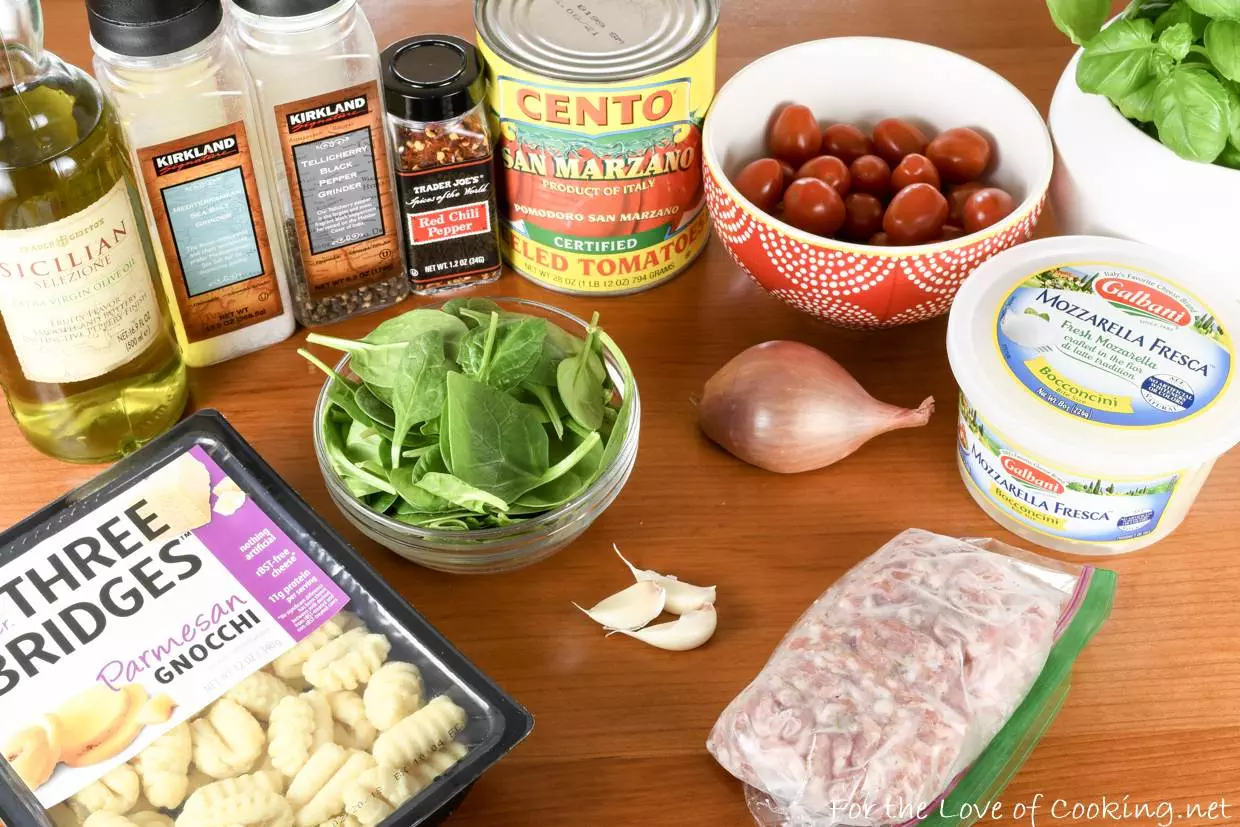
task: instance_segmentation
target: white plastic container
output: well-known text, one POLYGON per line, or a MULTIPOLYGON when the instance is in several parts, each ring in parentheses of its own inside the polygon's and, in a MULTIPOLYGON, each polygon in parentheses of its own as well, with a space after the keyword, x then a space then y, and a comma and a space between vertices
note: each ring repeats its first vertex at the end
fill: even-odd
POLYGON ((140 190, 181 350, 189 366, 203 366, 230 359, 282 341, 294 332, 295 322, 287 280, 287 259, 274 206, 271 179, 262 148, 253 90, 237 52, 225 36, 221 0, 141 0, 91 0, 88 4, 96 78, 116 107, 137 170, 140 190))
POLYGON ((978 268, 965 283, 951 310, 948 337, 949 362, 961 389, 958 458, 962 477, 972 496, 991 517, 1017 535, 1051 549, 1074 554, 1101 555, 1133 552, 1165 537, 1183 521, 1217 458, 1240 441, 1240 383, 1233 332, 1240 328, 1240 310, 1218 276, 1174 254, 1132 242, 1098 237, 1065 237, 1032 242, 1000 254, 978 268))

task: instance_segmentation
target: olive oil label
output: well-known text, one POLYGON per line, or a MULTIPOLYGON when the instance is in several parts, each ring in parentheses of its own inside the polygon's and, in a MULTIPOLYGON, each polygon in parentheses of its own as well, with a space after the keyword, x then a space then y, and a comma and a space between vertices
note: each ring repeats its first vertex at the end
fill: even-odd
POLYGON ((189 342, 196 342, 231 332, 280 316, 283 311, 268 233, 264 221, 248 136, 243 121, 139 150, 137 154, 156 229, 170 277, 172 292, 189 342))
POLYGON ((125 181, 120 179, 108 194, 86 209, 52 223, 35 228, 0 231, 0 313, 23 374, 34 382, 67 383, 86 381, 107 373, 141 354, 160 335, 161 315, 138 218, 125 181))
POLYGON ((19 754, 14 768, 46 808, 57 804, 111 772, 316 631, 321 638, 336 629, 320 630, 347 604, 347 596, 248 493, 249 479, 229 477, 201 446, 194 446, 52 533, 31 540, 31 545, 0 568, 0 742, 8 755, 19 754))
POLYGON ((297 246, 311 297, 316 300, 388 279, 402 268, 397 230, 393 220, 395 203, 387 163, 382 106, 376 83, 372 82, 275 107, 276 122, 292 194, 297 246))
POLYGON ((1006 297, 995 318, 995 343, 1011 375, 1043 403, 1074 417, 1117 427, 1146 429, 1186 420, 1209 409, 1223 394, 1232 379, 1233 348, 1230 331, 1222 330, 1212 309, 1173 282, 1155 274, 1100 262, 1058 266, 1031 275, 1006 297))

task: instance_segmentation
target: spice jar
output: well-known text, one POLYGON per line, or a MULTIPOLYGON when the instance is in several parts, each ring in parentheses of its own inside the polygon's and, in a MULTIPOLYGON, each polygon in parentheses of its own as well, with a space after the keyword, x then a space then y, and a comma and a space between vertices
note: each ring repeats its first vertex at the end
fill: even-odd
POLYGON ((277 196, 290 263, 289 284, 298 321, 307 326, 323 325, 389 306, 408 295, 398 231, 392 172, 388 161, 379 86, 379 51, 371 28, 356 0, 235 0, 229 6, 235 23, 230 31, 255 84, 268 157, 272 159, 277 196))
POLYGON ((416 293, 431 293, 492 282, 499 278, 502 265, 497 224, 491 135, 485 110, 485 84, 483 64, 475 46, 453 36, 425 35, 404 39, 389 46, 381 56, 388 129, 394 151, 401 229, 410 284, 416 293))

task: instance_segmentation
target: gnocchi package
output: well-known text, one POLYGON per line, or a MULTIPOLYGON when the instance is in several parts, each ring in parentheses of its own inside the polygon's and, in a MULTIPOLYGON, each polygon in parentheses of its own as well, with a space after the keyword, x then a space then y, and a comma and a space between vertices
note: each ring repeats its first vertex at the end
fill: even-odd
POLYGON ((0 811, 7 827, 350 827, 431 823, 452 810, 475 780, 530 732, 533 718, 460 654, 403 600, 270 469, 217 413, 203 411, 96 479, 0 535, 0 811))
POLYGON ((761 672, 721 714, 706 746, 722 766, 747 785, 747 799, 756 821, 765 827, 813 827, 959 824, 956 814, 976 811, 997 796, 1062 705, 1072 663, 1109 614, 1115 586, 1114 573, 1089 567, 1071 567, 986 540, 961 540, 909 529, 856 566, 813 603, 779 645, 761 672))

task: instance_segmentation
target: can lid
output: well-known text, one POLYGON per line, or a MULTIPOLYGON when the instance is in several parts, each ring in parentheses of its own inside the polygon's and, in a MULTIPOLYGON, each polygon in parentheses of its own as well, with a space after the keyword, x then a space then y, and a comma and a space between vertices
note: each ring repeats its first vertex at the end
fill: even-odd
POLYGON ((983 418, 1006 439, 1034 453, 1069 459, 1077 469, 1135 476, 1184 470, 1212 461, 1240 442, 1240 370, 1234 331, 1240 330, 1240 300, 1226 287, 1226 276, 1175 253, 1124 240, 1081 236, 1044 239, 1019 245, 988 260, 974 271, 958 293, 950 313, 947 345, 952 371, 962 391, 983 418))
POLYGON ((705 43, 718 25, 719 0, 591 0, 569 3, 558 0, 475 0, 475 24, 482 41, 503 60, 538 74, 574 81, 625 80, 652 74, 685 61, 705 43))
POLYGON ((238 8, 258 16, 281 18, 298 17, 323 11, 337 4, 340 0, 232 0, 238 8))
POLYGON ((423 122, 437 122, 459 117, 479 105, 485 99, 485 83, 482 60, 476 47, 460 38, 448 35, 421 35, 403 39, 388 46, 380 56, 386 109, 393 115, 407 120, 423 122))
POLYGON ((175 53, 199 43, 215 31, 221 22, 223 13, 221 0, 87 0, 87 12, 90 32, 95 42, 109 51, 135 57, 151 57, 175 53))

